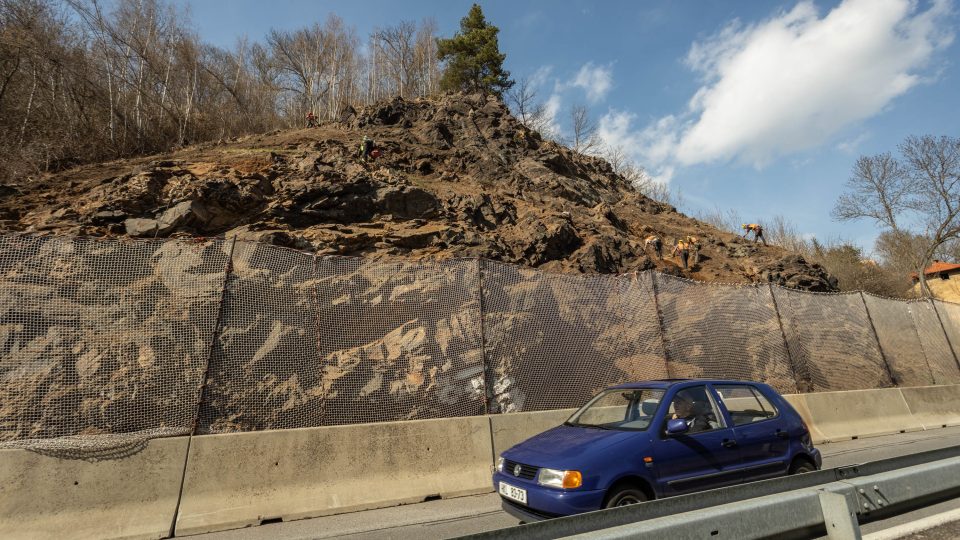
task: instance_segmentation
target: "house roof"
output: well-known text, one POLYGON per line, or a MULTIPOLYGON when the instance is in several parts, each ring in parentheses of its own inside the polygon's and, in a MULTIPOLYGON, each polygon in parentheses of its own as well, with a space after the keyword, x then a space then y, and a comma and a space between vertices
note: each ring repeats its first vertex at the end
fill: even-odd
MULTIPOLYGON (((924 270, 924 275, 929 276, 937 275, 943 273, 951 273, 960 271, 960 264, 948 263, 941 261, 934 261, 931 265, 924 270)), ((917 280, 918 278, 916 273, 912 273, 910 278, 917 280)))

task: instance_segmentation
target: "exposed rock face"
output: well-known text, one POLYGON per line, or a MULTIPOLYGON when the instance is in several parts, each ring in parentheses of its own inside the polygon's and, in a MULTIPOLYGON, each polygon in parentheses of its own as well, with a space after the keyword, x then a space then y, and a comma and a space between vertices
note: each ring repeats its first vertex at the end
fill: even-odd
POLYGON ((587 273, 622 273, 651 268, 704 281, 769 282, 810 290, 834 290, 837 284, 822 270, 780 249, 750 243, 678 213, 674 208, 641 196, 603 160, 581 155, 542 138, 519 124, 499 101, 478 95, 450 95, 430 100, 397 100, 344 114, 342 121, 317 128, 246 137, 225 144, 193 146, 167 155, 86 166, 0 190, 14 195, 0 198, 0 229, 91 236, 127 235, 137 237, 238 236, 325 254, 413 258, 482 257, 560 272, 587 273), (673 257, 658 260, 643 249, 643 237, 651 232, 663 236, 666 254, 672 242, 691 233, 702 240, 701 263, 685 271, 673 257), (382 156, 364 164, 355 154, 362 136, 372 136, 382 156))

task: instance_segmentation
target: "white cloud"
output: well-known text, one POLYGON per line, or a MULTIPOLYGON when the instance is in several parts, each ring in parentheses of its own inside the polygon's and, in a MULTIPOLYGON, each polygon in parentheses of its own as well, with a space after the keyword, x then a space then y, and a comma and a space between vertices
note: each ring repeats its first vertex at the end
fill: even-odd
POLYGON ((529 79, 531 86, 535 88, 539 88, 545 86, 547 81, 552 74, 553 70, 553 65, 544 65, 537 69, 529 79))
POLYGON ((608 66, 596 66, 591 62, 584 64, 574 77, 568 84, 569 86, 578 87, 584 90, 588 100, 592 103, 596 103, 603 99, 612 88, 613 82, 612 69, 608 66))
POLYGON ((701 85, 682 114, 666 116, 640 129, 632 128, 633 116, 613 110, 600 120, 605 135, 635 144, 635 156, 649 166, 676 166, 734 160, 760 167, 779 157, 821 145, 842 130, 880 113, 897 97, 929 79, 923 73, 935 52, 948 46, 954 38, 948 24, 952 14, 948 0, 934 0, 925 11, 909 0, 846 0, 823 16, 809 0, 767 20, 747 26, 735 20, 712 37, 692 45, 684 62, 701 77, 701 85))
POLYGON ((675 171, 675 167, 671 162, 672 152, 677 143, 677 120, 671 116, 665 117, 641 130, 632 129, 636 117, 633 113, 611 110, 599 119, 597 134, 604 146, 608 148, 623 148, 628 155, 646 167, 648 172, 656 181, 669 182, 675 171))
POLYGON ((516 24, 521 27, 527 29, 536 27, 542 24, 545 18, 543 12, 537 10, 526 14, 521 17, 515 19, 516 24))
POLYGON ((836 146, 837 149, 847 154, 854 154, 862 143, 869 139, 871 135, 869 132, 864 132, 853 138, 844 140, 839 142, 836 146))
POLYGON ((546 132, 547 135, 552 135, 559 136, 562 132, 558 119, 562 104, 560 95, 553 93, 544 104, 546 132))

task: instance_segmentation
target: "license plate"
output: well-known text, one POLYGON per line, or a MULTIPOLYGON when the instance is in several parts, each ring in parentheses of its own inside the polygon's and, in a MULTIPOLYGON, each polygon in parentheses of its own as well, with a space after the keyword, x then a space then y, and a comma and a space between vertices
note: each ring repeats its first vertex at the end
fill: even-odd
POLYGON ((503 482, 499 482, 499 493, 503 496, 512 500, 525 504, 527 503, 527 494, 526 490, 507 484, 503 482))

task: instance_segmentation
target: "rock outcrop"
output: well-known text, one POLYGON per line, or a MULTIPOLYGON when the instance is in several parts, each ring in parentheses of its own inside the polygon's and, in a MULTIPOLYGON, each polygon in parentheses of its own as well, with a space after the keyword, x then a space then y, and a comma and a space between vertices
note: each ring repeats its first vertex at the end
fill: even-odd
POLYGON ((605 161, 580 154, 542 138, 520 124, 498 100, 479 95, 452 95, 412 101, 398 99, 357 111, 349 109, 340 121, 312 129, 290 130, 189 147, 169 154, 86 166, 0 188, 0 230, 91 236, 171 237, 192 236, 235 236, 326 254, 413 258, 481 257, 559 272, 588 273, 622 273, 651 268, 704 281, 767 282, 814 291, 834 291, 837 283, 818 267, 777 247, 756 245, 679 213, 674 208, 642 196, 605 161), (701 263, 685 271, 673 257, 660 260, 643 249, 643 237, 653 232, 662 236, 666 244, 691 233, 702 241, 701 263), (382 155, 368 164, 354 154, 363 134, 373 138, 382 155))

